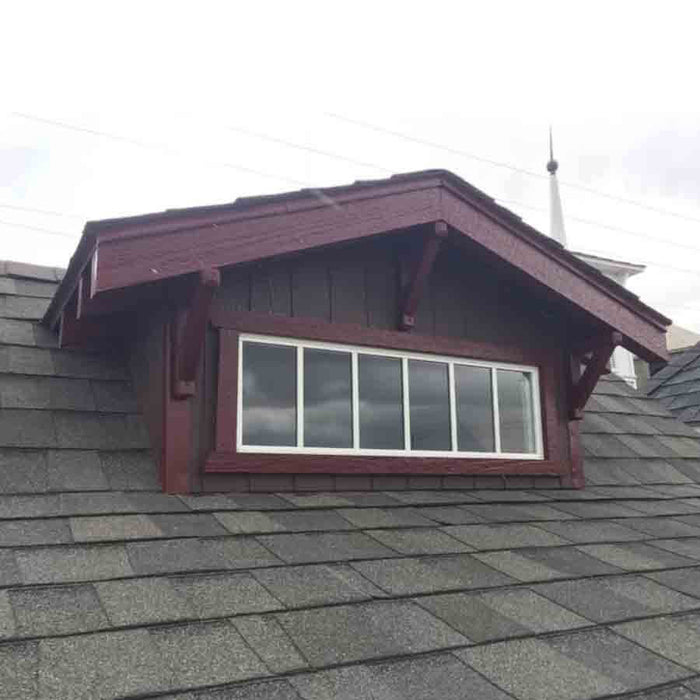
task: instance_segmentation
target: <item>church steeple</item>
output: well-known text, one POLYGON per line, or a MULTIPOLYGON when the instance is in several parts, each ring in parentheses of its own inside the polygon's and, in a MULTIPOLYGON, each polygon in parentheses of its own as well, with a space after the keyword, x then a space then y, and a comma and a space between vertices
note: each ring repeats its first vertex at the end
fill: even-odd
POLYGON ((563 212, 556 174, 558 167, 558 162, 554 159, 553 152, 553 147, 552 130, 550 125, 549 134, 550 159, 546 166, 550 176, 550 236, 567 248, 566 234, 564 225, 563 212))

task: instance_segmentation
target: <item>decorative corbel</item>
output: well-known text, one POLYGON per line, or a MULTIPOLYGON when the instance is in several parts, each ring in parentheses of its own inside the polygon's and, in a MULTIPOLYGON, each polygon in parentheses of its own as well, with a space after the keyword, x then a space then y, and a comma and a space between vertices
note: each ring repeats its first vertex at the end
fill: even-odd
POLYGON ((571 420, 580 420, 583 416, 583 410, 595 386, 602 375, 608 373, 607 366, 616 347, 622 343, 622 334, 616 331, 604 336, 590 340, 574 352, 574 357, 583 364, 585 364, 585 370, 572 384, 570 395, 570 402, 569 411, 571 420), (590 352, 590 357, 581 359, 590 352))
POLYGON ((220 285, 220 273, 218 269, 213 268, 200 271, 194 291, 187 306, 173 325, 172 379, 172 393, 175 398, 183 399, 195 395, 195 379, 205 339, 210 307, 215 291, 220 285))
POLYGON ((422 293, 442 243, 448 235, 448 227, 445 221, 436 221, 432 232, 426 236, 420 256, 406 290, 401 310, 399 325, 399 330, 410 331, 415 327, 415 316, 422 293))

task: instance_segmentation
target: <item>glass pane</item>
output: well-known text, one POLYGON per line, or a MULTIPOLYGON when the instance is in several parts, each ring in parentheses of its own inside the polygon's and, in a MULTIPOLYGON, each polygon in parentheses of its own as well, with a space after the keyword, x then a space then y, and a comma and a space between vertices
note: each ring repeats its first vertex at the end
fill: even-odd
POLYGON ((285 446, 296 446, 296 348, 292 347, 250 342, 243 342, 242 443, 246 445, 285 446))
POLYGON ((402 366, 401 359, 359 354, 358 358, 359 382, 360 447, 367 449, 404 449, 402 366))
POLYGON ((526 453, 531 453, 536 451, 534 429, 532 375, 526 372, 499 369, 497 378, 500 424, 501 448, 503 452, 526 453))
POLYGON ((312 349, 306 348, 304 352, 304 446, 313 447, 352 447, 352 420, 351 353, 312 349))
POLYGON ((411 449, 416 450, 450 450, 451 446, 448 383, 448 364, 427 361, 409 360, 409 389, 411 432, 411 449))
POLYGON ((491 370, 487 368, 466 366, 455 364, 454 368, 456 391, 457 432, 458 447, 459 451, 472 451, 495 452, 493 409, 491 378, 491 370))

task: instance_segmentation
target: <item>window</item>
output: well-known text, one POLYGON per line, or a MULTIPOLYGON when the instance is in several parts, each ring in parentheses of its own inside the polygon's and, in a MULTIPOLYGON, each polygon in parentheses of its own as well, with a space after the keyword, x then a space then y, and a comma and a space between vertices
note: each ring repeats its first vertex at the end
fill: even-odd
POLYGON ((263 336, 243 335, 239 336, 238 451, 389 456, 543 459, 543 455, 537 368, 421 354, 263 336))

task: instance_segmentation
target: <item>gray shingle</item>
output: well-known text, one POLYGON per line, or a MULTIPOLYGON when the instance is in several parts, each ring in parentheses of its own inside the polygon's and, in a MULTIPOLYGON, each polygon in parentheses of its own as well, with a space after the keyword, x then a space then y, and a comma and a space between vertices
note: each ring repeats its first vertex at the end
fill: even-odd
POLYGON ((254 578, 248 574, 223 574, 219 575, 203 575, 173 578, 170 582, 174 589, 187 600, 197 616, 203 618, 210 618, 264 612, 281 609, 283 606, 254 578))
POLYGON ((656 653, 665 658, 700 672, 700 620, 696 613, 672 618, 666 617, 635 621, 620 624, 613 627, 614 631, 656 653))
POLYGON ((394 550, 406 555, 435 554, 443 554, 473 551, 473 547, 435 528, 371 530, 366 533, 394 550))
POLYGON ((348 565, 306 565, 256 570, 252 575, 258 580, 274 595, 288 607, 300 607, 357 601, 386 597, 385 593, 371 583, 348 565))
POLYGON ((150 637, 167 667, 168 682, 171 687, 184 688, 227 683, 269 674, 263 664, 248 647, 233 626, 227 622, 194 624, 150 630, 150 637))
POLYGON ((423 507, 416 509, 420 514, 438 523, 456 525, 465 524, 480 523, 486 521, 483 517, 456 506, 438 506, 436 507, 423 507))
POLYGON ((636 519, 629 518, 619 522, 601 520, 587 521, 571 521, 539 523, 538 526, 576 543, 610 542, 623 541, 633 541, 645 538, 641 531, 633 530, 636 519))
POLYGON ((210 514, 177 513, 179 514, 155 514, 150 516, 151 522, 167 537, 201 537, 227 535, 227 530, 210 514))
POLYGON ((0 590, 0 640, 6 639, 16 636, 16 629, 15 618, 8 592, 4 590, 0 590))
POLYGON ((0 298, 0 312, 4 318, 9 318, 35 320, 41 320, 48 307, 49 300, 41 297, 15 296, 5 296, 0 298))
POLYGON ((56 491, 103 490, 109 486, 103 471, 98 452, 93 451, 75 450, 64 450, 48 450, 47 454, 48 460, 48 489, 56 491))
POLYGON ((4 697, 14 700, 37 700, 37 677, 38 658, 37 643, 14 643, 0 646, 0 679, 2 679, 2 690, 4 697))
POLYGON ((37 583, 54 583, 88 581, 133 575, 132 569, 123 546, 117 545, 101 546, 82 546, 41 548, 18 550, 17 559, 23 582, 32 584, 37 583))
POLYGON ((307 663, 299 653, 279 623, 273 617, 252 616, 233 620, 233 624, 246 641, 260 657, 268 668, 275 673, 283 673, 308 667, 307 663))
POLYGON ((5 586, 14 585, 20 583, 22 579, 16 558, 15 552, 8 550, 0 550, 0 585, 5 586))
POLYGON ((36 496, 23 496, 12 495, 8 496, 0 496, 0 518, 50 517, 61 514, 60 501, 60 497, 56 495, 36 496))
POLYGON ((640 576, 626 576, 624 577, 610 577, 543 584, 533 587, 536 592, 566 607, 595 622, 608 622, 662 613, 683 611, 700 607, 700 602, 640 576))
POLYGON ((574 632, 545 640, 532 639, 497 643, 455 653, 495 683, 522 700, 572 700, 640 689, 649 686, 686 677, 689 672, 652 654, 608 631, 574 632))
POLYGON ((652 537, 657 538, 666 538, 692 536, 700 536, 700 527, 685 523, 677 519, 667 518, 649 517, 651 518, 630 518, 623 521, 626 527, 652 537))
POLYGON ((696 538, 686 538, 679 539, 667 539, 663 540, 659 539, 652 542, 652 546, 660 548, 666 551, 675 553, 682 556, 687 557, 696 561, 700 559, 700 539, 696 538))
POLYGON ((137 574, 175 573, 193 571, 232 569, 255 567, 278 564, 279 560, 254 540, 242 538, 214 540, 191 538, 187 539, 131 543, 126 545, 134 569, 137 574))
POLYGON ((0 446, 38 448, 56 446, 57 441, 52 412, 37 410, 25 410, 3 409, 3 416, 0 425, 0 446))
POLYGON ((129 630, 41 640, 40 645, 40 660, 39 672, 40 698, 48 700, 93 700, 97 698, 112 698, 130 694, 150 692, 167 688, 169 676, 148 632, 144 630, 129 630))
POLYGON ((559 606, 527 589, 520 588, 512 590, 487 592, 482 594, 470 594, 460 593, 420 597, 416 602, 460 632, 472 641, 478 643, 502 638, 569 629, 585 626, 591 624, 587 620, 559 606))
POLYGON ((674 686, 628 696, 628 700, 699 700, 700 696, 690 690, 683 685, 678 684, 674 686))
POLYGON ((70 518, 70 527, 76 542, 140 539, 163 537, 164 533, 153 521, 151 516, 139 514, 131 515, 109 516, 94 516, 74 517, 70 518))
POLYGON ((428 519, 417 510, 410 508, 384 509, 376 508, 363 508, 361 509, 342 509, 338 511, 343 517, 358 527, 365 528, 410 527, 430 526, 436 524, 428 519))
POLYGON ((43 492, 47 487, 47 463, 45 450, 35 450, 4 448, 0 448, 0 494, 43 492))
POLYGON ((693 560, 670 553, 643 543, 626 543, 614 545, 610 544, 581 545, 580 549, 591 556, 625 570, 636 571, 659 569, 685 566, 693 564, 693 560))
POLYGON ((57 438, 57 446, 62 448, 83 449, 106 449, 108 439, 101 422, 100 416, 94 413, 60 411, 54 413, 54 419, 57 438))
POLYGON ((125 381, 110 381, 92 380, 91 386, 94 397, 95 406, 98 411, 105 412, 136 413, 138 410, 134 390, 130 383, 125 381))
POLYGON ((38 636, 66 634, 98 630, 109 626, 108 622, 95 591, 91 585, 79 585, 32 589, 19 589, 10 591, 9 596, 16 616, 18 632, 25 636, 38 636))
POLYGON ((276 614, 277 619, 312 666, 317 666, 446 648, 467 643, 465 638, 415 604, 404 602, 374 602, 276 614))
POLYGON ((0 403, 3 408, 47 409, 88 411, 95 410, 95 404, 88 380, 40 376, 5 375, 0 377, 0 403))
POLYGON ((100 458, 104 474, 111 489, 122 490, 154 490, 161 489, 156 466, 151 454, 147 451, 132 451, 118 451, 100 452, 100 458))
POLYGON ((519 521, 524 522, 528 521, 573 519, 575 515, 566 512, 559 508, 544 504, 493 504, 487 505, 461 506, 462 509, 484 521, 493 522, 514 522, 519 521))
POLYGON ((101 602, 113 625, 136 625, 196 618, 194 610, 184 595, 174 587, 168 578, 144 578, 128 580, 96 582, 95 587, 101 602))
POLYGON ((666 586, 673 589, 692 596, 700 597, 700 569, 696 568, 685 568, 673 570, 647 573, 645 576, 666 586))
POLYGON ((481 588, 506 585, 514 579, 486 565, 469 555, 448 555, 439 557, 404 558, 397 560, 380 560, 354 563, 353 567, 382 589, 396 595, 425 593, 449 590, 481 588))
POLYGON ((17 519, 6 521, 0 521, 0 547, 18 547, 35 545, 64 544, 72 542, 71 532, 66 521, 61 519, 37 520, 26 520, 17 519))
POLYGON ((290 534, 262 536, 258 538, 262 544, 283 560, 292 563, 299 563, 329 561, 338 561, 368 558, 392 556, 393 552, 375 540, 362 533, 351 532, 347 533, 290 534))
POLYGON ((7 344, 30 346, 34 346, 36 342, 34 331, 34 324, 29 321, 0 318, 0 343, 7 344))
POLYGON ((355 700, 359 698, 375 700, 397 700, 401 699, 424 700, 508 700, 508 696, 471 669, 467 667, 450 654, 443 653, 427 657, 369 665, 363 665, 322 672, 294 676, 290 681, 297 689, 304 700, 355 700))
POLYGON ((592 557, 584 555, 573 547, 565 548, 533 548, 514 551, 507 550, 473 555, 479 560, 522 581, 546 580, 574 576, 587 576, 614 573, 619 573, 619 569, 613 566, 605 564, 592 557))
POLYGON ((568 544, 567 540, 538 528, 528 525, 493 524, 491 525, 472 525, 447 527, 443 530, 450 535, 478 549, 501 549, 521 547, 562 545, 568 544))
POLYGON ((111 450, 134 449, 150 449, 150 441, 145 422, 142 416, 130 414, 100 414, 99 418, 104 432, 104 449, 111 450))
POLYGON ((54 375, 55 370, 53 350, 42 348, 20 347, 10 346, 3 349, 5 367, 3 370, 14 374, 41 375, 49 376, 54 375))
POLYGON ((163 700, 303 700, 287 681, 268 681, 266 682, 247 683, 244 685, 231 687, 223 689, 205 691, 195 694, 168 696, 163 700))

